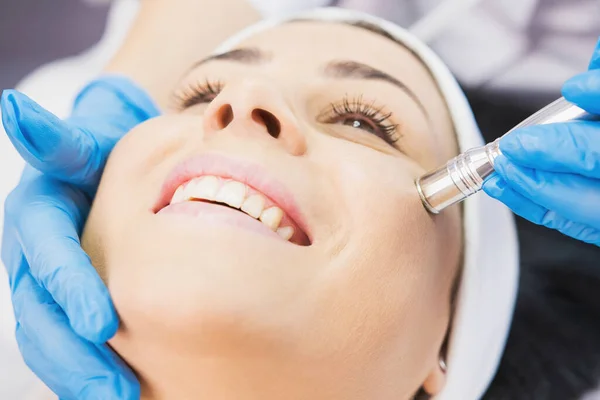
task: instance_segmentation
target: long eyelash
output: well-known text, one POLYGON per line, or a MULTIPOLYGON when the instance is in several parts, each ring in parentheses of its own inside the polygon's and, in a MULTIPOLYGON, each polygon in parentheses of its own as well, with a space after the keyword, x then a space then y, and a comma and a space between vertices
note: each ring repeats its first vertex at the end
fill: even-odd
POLYGON ((390 123, 393 112, 386 112, 383 107, 376 106, 374 101, 369 103, 364 101, 362 95, 352 98, 346 95, 341 102, 330 104, 331 112, 335 118, 351 115, 359 115, 370 121, 377 129, 384 140, 391 144, 396 143, 401 137, 398 132, 399 124, 390 123))
POLYGON ((194 82, 174 94, 174 104, 178 110, 184 110, 198 104, 210 103, 221 91, 225 85, 220 81, 212 81, 207 79, 203 82, 194 82))

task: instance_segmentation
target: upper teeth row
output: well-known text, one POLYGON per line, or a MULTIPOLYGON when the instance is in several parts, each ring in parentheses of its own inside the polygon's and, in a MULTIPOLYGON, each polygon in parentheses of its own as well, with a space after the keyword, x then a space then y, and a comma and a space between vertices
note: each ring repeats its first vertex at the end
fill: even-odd
POLYGON ((240 182, 232 180, 225 180, 215 176, 203 176, 192 180, 179 186, 172 198, 170 204, 178 203, 194 199, 204 200, 224 203, 234 208, 239 209, 249 215, 259 220, 271 229, 279 234, 283 239, 288 240, 294 235, 294 228, 290 226, 280 226, 284 214, 282 209, 276 206, 265 208, 266 202, 265 197, 258 193, 247 196, 250 191, 246 185, 240 182))

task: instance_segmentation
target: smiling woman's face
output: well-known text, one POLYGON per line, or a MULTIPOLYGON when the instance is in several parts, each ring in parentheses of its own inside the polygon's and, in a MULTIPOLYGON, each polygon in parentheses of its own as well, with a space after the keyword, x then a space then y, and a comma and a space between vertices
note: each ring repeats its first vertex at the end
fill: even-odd
POLYGON ((408 399, 422 384, 431 393, 439 390, 443 379, 438 360, 451 318, 451 292, 459 269, 462 240, 458 208, 433 218, 425 212, 412 182, 419 175, 457 152, 452 127, 440 94, 425 67, 407 49, 380 35, 361 28, 338 24, 294 22, 251 37, 231 53, 195 65, 183 79, 171 111, 136 128, 119 143, 110 158, 85 231, 84 245, 109 287, 123 324, 112 345, 139 374, 147 398, 177 398, 246 399, 408 399))

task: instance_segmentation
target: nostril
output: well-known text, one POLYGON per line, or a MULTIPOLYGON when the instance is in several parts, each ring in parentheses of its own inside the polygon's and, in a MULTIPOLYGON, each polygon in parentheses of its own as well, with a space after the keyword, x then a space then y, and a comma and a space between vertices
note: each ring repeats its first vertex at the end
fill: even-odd
POLYGON ((218 129, 224 129, 233 121, 234 115, 231 105, 227 104, 225 104, 218 110, 216 116, 218 117, 216 118, 218 125, 218 129))
POLYGON ((270 135, 274 138, 278 138, 281 130, 281 126, 278 118, 271 113, 265 110, 261 109, 255 109, 252 113, 252 119, 259 124, 264 125, 270 135))

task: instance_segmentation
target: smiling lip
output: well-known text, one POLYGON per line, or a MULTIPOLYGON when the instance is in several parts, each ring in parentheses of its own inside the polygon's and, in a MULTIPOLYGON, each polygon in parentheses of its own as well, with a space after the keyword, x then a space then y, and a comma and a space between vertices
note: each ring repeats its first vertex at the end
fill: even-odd
POLYGON ((202 219, 203 225, 224 223, 230 225, 247 229, 260 234, 274 238, 282 239, 277 233, 270 229, 264 224, 248 215, 232 208, 225 206, 203 201, 186 201, 167 206, 158 212, 158 214, 169 214, 202 219))
POLYGON ((293 197, 283 184, 270 176, 264 168, 256 164, 249 163, 216 154, 204 154, 189 158, 178 165, 171 171, 163 185, 158 198, 151 212, 156 214, 169 204, 177 188, 181 185, 195 178, 208 175, 215 176, 225 179, 231 179, 245 184, 253 188, 273 201, 306 235, 311 242, 310 234, 302 214, 293 197))

